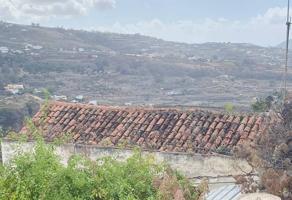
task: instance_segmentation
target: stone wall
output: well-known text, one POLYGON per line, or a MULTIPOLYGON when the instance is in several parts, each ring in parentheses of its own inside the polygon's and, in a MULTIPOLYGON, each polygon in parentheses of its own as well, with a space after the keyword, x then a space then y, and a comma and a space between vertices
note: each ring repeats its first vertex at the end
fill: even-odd
MULTIPOLYGON (((184 174, 195 182, 206 176, 213 184, 228 183, 234 183, 233 175, 242 175, 246 172, 251 172, 252 168, 245 160, 237 159, 228 156, 216 155, 202 155, 198 154, 176 153, 155 152, 145 151, 142 154, 152 154, 160 162, 166 162, 174 169, 176 169, 184 174)), ((111 156, 122 161, 132 155, 133 151, 128 149, 123 149, 108 147, 89 146, 73 144, 65 144, 56 148, 56 153, 60 156, 63 163, 65 164, 72 154, 81 154, 95 160, 95 159, 107 156, 111 156)), ((13 156, 20 152, 26 152, 33 151, 34 142, 20 143, 4 140, 2 143, 2 153, 3 163, 8 163, 13 156)))

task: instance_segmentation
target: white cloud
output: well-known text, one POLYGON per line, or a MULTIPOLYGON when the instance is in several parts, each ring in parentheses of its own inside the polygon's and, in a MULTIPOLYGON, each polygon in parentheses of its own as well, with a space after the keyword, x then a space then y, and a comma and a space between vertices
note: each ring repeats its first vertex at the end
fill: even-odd
POLYGON ((166 23, 158 19, 154 19, 149 21, 141 21, 134 24, 122 24, 118 22, 110 26, 97 27, 97 30, 122 33, 138 33, 155 37, 161 38, 172 41, 177 41, 191 43, 216 42, 247 42, 262 45, 274 45, 284 40, 285 30, 286 8, 275 7, 267 10, 264 14, 256 16, 248 20, 242 21, 223 19, 225 18, 213 19, 208 18, 198 21, 177 21, 169 23, 166 23))
MULTIPOLYGON (((169 22, 165 22, 157 19, 128 24, 117 22, 113 24, 104 26, 94 27, 97 30, 122 33, 138 33, 160 38, 167 40, 191 43, 214 42, 247 42, 262 45, 274 45, 284 40, 285 32, 286 8, 276 7, 267 10, 266 12, 246 20, 231 20, 223 18, 213 19, 208 18, 199 20, 185 20, 169 22)), ((0 20, 6 20, 21 23, 39 22, 45 20, 56 20, 62 18, 67 18, 75 16, 83 16, 89 13, 91 9, 101 10, 114 9, 116 4, 116 0, 0 0, 0 20)), ((83 26, 80 23, 80 28, 83 26)))
POLYGON ((102 10, 111 9, 115 8, 116 2, 115 0, 96 0, 98 1, 93 1, 93 3, 94 7, 99 9, 102 10))
POLYGON ((263 15, 258 15, 256 18, 252 19, 252 22, 256 23, 260 23, 259 22, 272 25, 273 24, 283 24, 283 23, 286 18, 287 12, 287 8, 274 7, 276 8, 271 8, 266 11, 263 15))
POLYGON ((81 15, 85 15, 92 9, 102 10, 111 9, 115 7, 115 0, 0 0, 0 19, 5 20, 21 20, 25 19, 30 20, 40 20, 45 18, 47 19, 57 17, 69 17, 81 15))

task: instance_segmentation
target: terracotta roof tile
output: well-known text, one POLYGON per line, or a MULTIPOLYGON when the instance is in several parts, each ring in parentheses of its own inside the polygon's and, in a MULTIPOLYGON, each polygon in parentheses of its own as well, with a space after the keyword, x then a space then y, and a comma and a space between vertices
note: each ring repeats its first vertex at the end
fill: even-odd
POLYGON ((220 128, 221 130, 224 124, 222 121, 220 121, 215 128, 220 130, 220 128))
POLYGON ((48 119, 44 122, 49 122, 47 123, 52 124, 55 120, 55 118, 46 118, 48 119))
POLYGON ((246 124, 242 123, 238 126, 237 131, 238 132, 242 132, 244 130, 245 126, 245 125, 246 124))
POLYGON ((253 116, 251 117, 250 117, 248 121, 248 125, 252 126, 255 122, 255 117, 253 116))
POLYGON ((248 118, 250 117, 246 116, 242 119, 241 124, 247 124, 248 122, 248 118))
POLYGON ((194 151, 207 152, 218 149, 222 146, 231 149, 240 142, 253 141, 259 134, 263 132, 263 117, 220 114, 221 113, 213 113, 209 111, 193 110, 166 109, 158 108, 154 109, 140 108, 118 107, 95 106, 89 105, 54 102, 49 103, 48 115, 43 122, 40 119, 42 115, 39 111, 33 119, 34 123, 45 132, 45 137, 52 139, 66 132, 70 133, 74 142, 92 145, 116 145, 120 142, 126 141, 130 144, 138 145, 144 148, 150 148, 162 151, 194 151))

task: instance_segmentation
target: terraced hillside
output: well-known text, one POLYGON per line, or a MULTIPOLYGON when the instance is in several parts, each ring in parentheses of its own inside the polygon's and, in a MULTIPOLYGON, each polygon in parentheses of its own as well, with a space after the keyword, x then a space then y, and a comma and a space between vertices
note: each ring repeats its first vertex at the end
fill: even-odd
MULTIPOLYGON (((77 95, 83 95, 86 101, 95 101, 102 104, 127 105, 190 105, 221 106, 228 102, 232 103, 238 106, 248 106, 254 97, 263 95, 279 88, 281 84, 284 52, 282 48, 266 48, 248 44, 220 43, 190 44, 176 43, 139 35, 126 35, 96 32, 90 32, 79 30, 68 30, 61 28, 51 28, 35 26, 20 25, 0 22, 0 88, 7 84, 12 83, 24 84, 25 88, 29 91, 47 88, 55 95, 66 95, 70 101, 77 95)), ((288 86, 292 84, 291 79, 288 86)))

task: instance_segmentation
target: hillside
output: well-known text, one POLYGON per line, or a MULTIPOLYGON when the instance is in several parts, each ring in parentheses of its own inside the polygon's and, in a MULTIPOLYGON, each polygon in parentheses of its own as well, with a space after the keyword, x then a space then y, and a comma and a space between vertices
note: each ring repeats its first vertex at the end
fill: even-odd
MULTIPOLYGON (((285 49, 286 47, 286 41, 281 42, 280 44, 276 45, 277 48, 281 48, 285 49)), ((289 40, 289 46, 290 48, 292 44, 292 40, 289 40)))
MULTIPOLYGON (((187 105, 222 106, 227 102, 231 102, 239 106, 248 106, 254 97, 263 95, 279 88, 281 83, 284 49, 276 48, 266 48, 248 44, 220 43, 190 44, 176 43, 139 35, 127 35, 76 30, 67 30, 60 28, 50 28, 35 26, 20 25, 0 22, 0 87, 10 83, 24 84, 27 90, 38 90, 42 88, 47 88, 55 95, 66 95, 70 100, 79 95, 83 95, 86 102, 94 100, 101 104, 154 105, 187 105)), ((290 78, 289 85, 292 83, 290 78)))
POLYGON ((40 102, 33 98, 32 96, 28 95, 22 95, 21 98, 17 97, 4 97, 0 98, 0 135, 2 134, 1 131, 15 130, 19 130, 22 128, 24 120, 26 117, 31 116, 38 111, 40 102))

